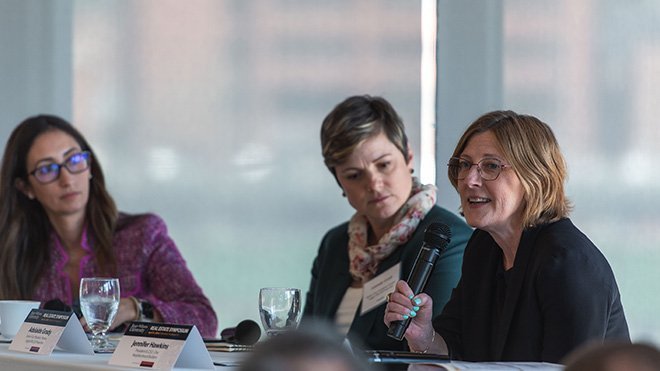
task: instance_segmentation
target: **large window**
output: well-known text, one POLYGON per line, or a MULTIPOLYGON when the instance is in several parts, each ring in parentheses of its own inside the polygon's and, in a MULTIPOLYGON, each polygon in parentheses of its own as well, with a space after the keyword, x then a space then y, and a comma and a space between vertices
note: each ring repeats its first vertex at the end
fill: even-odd
MULTIPOLYGON (((185 258, 219 313, 220 328, 234 325, 243 318, 257 319, 257 293, 261 286, 294 286, 307 290, 310 266, 323 233, 353 213, 322 162, 318 140, 320 121, 333 106, 348 95, 363 93, 382 95, 390 99, 405 120, 419 166, 420 106, 420 44, 421 2, 393 0, 220 0, 111 0, 8 0, 0 2, 0 45, 0 105, 4 119, 0 132, 6 135, 21 118, 39 112, 52 112, 73 120, 99 152, 112 193, 123 211, 135 212, 153 211, 164 217, 185 258)), ((655 267, 660 266, 660 184, 654 163, 658 157, 660 74, 660 3, 653 1, 611 1, 438 0, 438 31, 437 180, 440 204, 457 212, 458 198, 446 179, 446 160, 464 127, 483 112, 504 107, 536 115, 553 126, 569 163, 568 192, 575 205, 573 220, 600 247, 615 269, 633 338, 660 341, 659 284, 655 267)))
POLYGON ((95 145, 106 172, 111 192, 122 210, 133 212, 153 211, 164 217, 187 262, 217 310, 221 329, 246 318, 258 319, 257 299, 260 286, 292 286, 307 291, 312 261, 324 231, 348 219, 353 212, 322 161, 319 136, 320 122, 333 106, 349 95, 366 93, 386 96, 405 120, 414 150, 419 154, 420 60, 420 3, 404 1, 283 1, 279 0, 99 1, 74 1, 73 54, 73 120, 95 145))
MULTIPOLYGON (((492 2, 472 1, 458 2, 440 0, 439 40, 440 72, 439 126, 449 127, 450 139, 439 137, 446 145, 439 150, 445 156, 450 153, 460 132, 481 113, 494 109, 506 108, 535 115, 552 126, 567 159, 569 170, 568 193, 575 206, 571 218, 595 243, 609 260, 617 278, 632 337, 636 340, 660 341, 660 320, 658 316, 660 284, 657 268, 660 264, 660 178, 654 164, 659 156, 660 128, 657 119, 660 115, 660 26, 660 3, 652 1, 627 2, 613 1, 537 1, 511 0, 492 2), (461 72, 447 77, 446 71, 461 72)), ((447 184, 445 172, 438 166, 439 184, 447 184)), ((444 202, 451 209, 456 210, 458 203, 444 202)), ((439 158, 440 166, 447 158, 439 158)))

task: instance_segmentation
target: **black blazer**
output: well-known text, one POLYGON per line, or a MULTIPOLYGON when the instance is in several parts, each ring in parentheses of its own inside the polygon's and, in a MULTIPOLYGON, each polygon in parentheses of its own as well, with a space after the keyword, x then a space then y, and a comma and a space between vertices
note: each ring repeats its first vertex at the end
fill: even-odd
MULTIPOLYGON (((460 269, 464 248, 472 230, 464 221, 454 214, 436 205, 429 212, 419 225, 409 241, 397 249, 379 265, 377 275, 401 262, 401 274, 403 279, 407 278, 411 271, 422 243, 425 229, 431 222, 441 222, 447 224, 452 232, 451 242, 439 258, 427 285, 425 292, 434 297, 434 313, 439 313, 448 299, 460 276, 460 269)), ((312 319, 319 319, 334 322, 335 314, 342 299, 352 280, 349 271, 348 242, 347 222, 326 232, 311 270, 312 277, 306 300, 301 327, 312 319)), ((383 322, 385 305, 383 304, 360 317, 360 307, 348 333, 348 339, 369 349, 394 350, 407 350, 407 345, 405 341, 400 342, 387 336, 387 328, 383 322)))
POLYGON ((558 362, 571 351, 587 341, 610 339, 630 341, 628 329, 615 278, 608 262, 594 244, 566 218, 557 222, 528 229, 523 232, 513 268, 507 272, 508 278, 503 305, 497 307, 496 281, 503 277, 501 250, 489 234, 476 229, 465 250, 461 280, 441 315, 434 319, 434 328, 447 341, 453 358, 471 361, 535 361, 558 362))

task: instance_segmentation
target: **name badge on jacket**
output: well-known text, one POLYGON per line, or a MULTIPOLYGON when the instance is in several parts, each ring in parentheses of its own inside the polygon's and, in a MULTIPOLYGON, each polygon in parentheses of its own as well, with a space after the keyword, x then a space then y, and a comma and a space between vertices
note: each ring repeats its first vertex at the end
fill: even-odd
POLYGON ((401 264, 400 262, 364 284, 361 311, 360 315, 364 315, 364 314, 386 302, 386 298, 387 294, 394 292, 396 284, 400 278, 401 264))

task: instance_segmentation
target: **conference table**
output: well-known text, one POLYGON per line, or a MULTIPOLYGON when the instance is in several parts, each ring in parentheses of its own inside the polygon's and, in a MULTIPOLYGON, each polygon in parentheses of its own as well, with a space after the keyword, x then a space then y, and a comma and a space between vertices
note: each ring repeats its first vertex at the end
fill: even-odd
MULTIPOLYGON (((107 364, 112 354, 101 354, 87 355, 67 353, 56 349, 48 356, 9 351, 9 343, 0 343, 0 370, 5 371, 49 371, 70 370, 74 371, 81 370, 95 371, 116 370, 136 370, 136 368, 119 367, 107 364)), ((215 370, 232 371, 237 370, 236 363, 248 354, 244 352, 221 352, 211 351, 210 355, 216 365, 215 370), (228 365, 223 366, 218 364, 228 365)), ((186 368, 175 368, 175 370, 195 370, 186 368)))
MULTIPOLYGON (((0 370, 23 371, 50 371, 69 370, 73 371, 84 370, 90 371, 133 370, 138 368, 119 367, 107 364, 112 354, 102 354, 86 355, 67 353, 57 349, 47 356, 16 352, 8 350, 9 344, 0 342, 0 370)), ((540 363, 508 363, 504 362, 490 363, 453 362, 443 365, 423 365, 419 364, 407 366, 409 371, 475 370, 513 370, 558 371, 563 370, 560 365, 540 363)), ((234 371, 238 370, 237 363, 249 354, 245 352, 222 352, 210 351, 210 355, 216 365, 215 370, 234 371)), ((187 368, 179 368, 175 367, 174 370, 196 370, 187 368)), ((406 366, 400 366, 395 370, 406 369, 406 366)), ((383 369, 390 370, 389 366, 383 369)))

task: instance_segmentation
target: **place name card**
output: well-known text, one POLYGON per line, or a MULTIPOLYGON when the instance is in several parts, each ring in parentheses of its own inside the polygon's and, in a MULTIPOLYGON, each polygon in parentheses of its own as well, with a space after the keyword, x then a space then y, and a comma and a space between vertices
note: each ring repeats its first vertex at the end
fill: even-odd
POLYGON ((94 354, 93 349, 77 317, 71 312, 64 312, 41 309, 33 309, 27 317, 9 347, 9 350, 29 353, 41 355, 50 355, 55 347, 66 352, 84 354, 94 354))
POLYGON ((170 369, 174 367, 204 369, 214 369, 213 362, 200 334, 195 326, 144 322, 132 322, 124 334, 109 362, 111 365, 157 369, 170 369))

